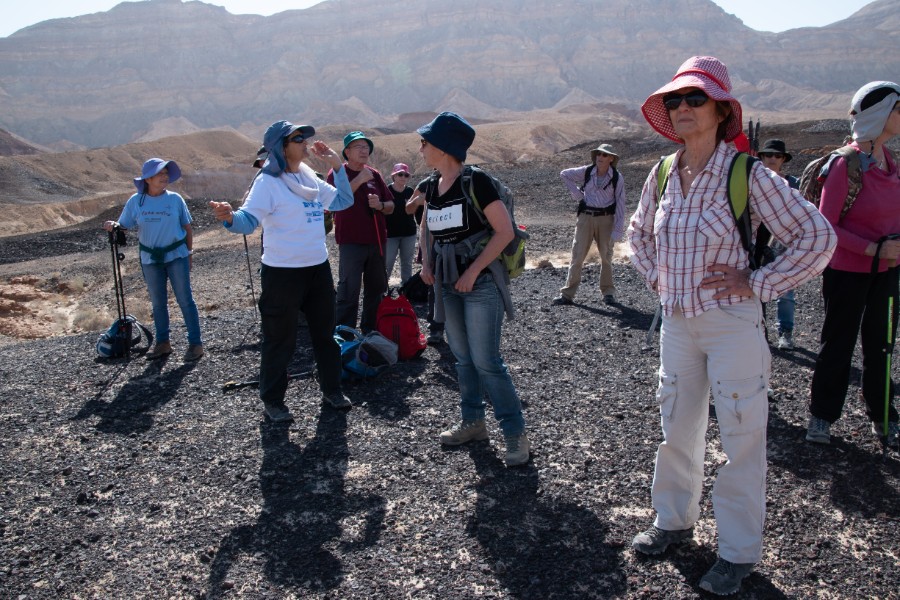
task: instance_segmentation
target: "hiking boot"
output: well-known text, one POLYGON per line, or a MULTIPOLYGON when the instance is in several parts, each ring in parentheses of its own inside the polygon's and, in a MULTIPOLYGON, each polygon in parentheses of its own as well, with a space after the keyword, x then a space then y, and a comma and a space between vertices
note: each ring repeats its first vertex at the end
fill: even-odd
POLYGON ((615 305, 618 303, 617 302, 613 294, 605 294, 603 297, 603 302, 607 305, 615 305))
POLYGON ((692 538, 693 534, 693 528, 689 528, 684 530, 663 530, 654 525, 649 529, 639 534, 632 540, 632 548, 637 551, 649 555, 657 555, 663 553, 669 545, 683 542, 692 538))
POLYGON ((551 301, 551 305, 555 306, 564 305, 572 305, 574 304, 573 300, 561 295, 556 297, 551 301))
POLYGON ((830 429, 831 423, 823 419, 811 415, 806 436, 806 440, 812 442, 822 444, 830 444, 830 429))
POLYGON ((739 591, 742 580, 752 572, 755 563, 732 563, 719 557, 716 562, 710 570, 702 577, 699 583, 699 588, 717 595, 732 595, 739 591))
POLYGON ((183 362, 191 362, 199 360, 204 354, 203 346, 199 344, 190 344, 183 358, 183 362))
POLYGON ((440 437, 440 443, 444 445, 459 445, 467 443, 471 441, 479 441, 488 439, 488 432, 485 425, 485 420, 476 420, 462 421, 451 429, 441 432, 440 437))
POLYGON ((322 401, 333 408, 341 410, 348 410, 352 408, 352 404, 348 398, 343 394, 341 390, 336 390, 338 391, 323 393, 322 397, 322 401))
POLYGON ((895 421, 888 421, 888 433, 886 438, 884 435, 884 426, 883 422, 872 422, 872 428, 873 432, 880 440, 883 444, 891 448, 896 449, 900 446, 900 424, 895 421))
POLYGON ((530 443, 526 435, 523 432, 522 434, 505 437, 506 448, 505 459, 505 463, 507 467, 519 466, 525 464, 529 461, 530 453, 530 443))
POLYGON ((794 344, 792 338, 792 331, 783 331, 779 336, 776 346, 779 349, 785 350, 789 350, 794 348, 794 344))
POLYGON ((148 360, 155 360, 167 356, 172 353, 172 348, 169 340, 164 342, 159 342, 144 356, 148 360))
POLYGON ((292 415, 285 405, 283 403, 279 404, 264 404, 264 413, 267 418, 274 423, 281 423, 293 421, 294 419, 292 415))

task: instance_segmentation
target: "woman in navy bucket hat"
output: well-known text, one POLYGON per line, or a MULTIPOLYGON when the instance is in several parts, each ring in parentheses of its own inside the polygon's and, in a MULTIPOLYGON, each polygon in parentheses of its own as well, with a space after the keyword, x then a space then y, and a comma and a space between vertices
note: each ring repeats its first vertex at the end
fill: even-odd
POLYGON ((651 527, 633 538, 632 549, 651 556, 663 553, 668 546, 689 540, 700 516, 710 396, 712 390, 722 449, 729 460, 717 468, 712 495, 718 538, 718 560, 699 582, 699 588, 720 595, 734 594, 762 556, 765 507, 767 392, 771 358, 764 331, 761 301, 768 301, 821 273, 835 248, 836 236, 821 214, 782 178, 755 162, 737 172, 742 177, 747 173, 752 233, 763 223, 789 250, 767 265, 751 272, 749 255, 740 238, 727 194, 730 168, 746 158, 727 144, 741 133, 741 106, 732 93, 727 67, 715 57, 695 56, 682 63, 673 79, 648 97, 641 110, 653 129, 684 147, 650 171, 628 233, 634 264, 650 289, 659 294, 662 313, 658 401, 664 441, 658 447, 651 496, 656 517, 651 527))
POLYGON ((187 329, 188 347, 183 357, 186 362, 197 360, 203 356, 203 351, 198 310, 193 298, 190 280, 193 248, 192 219, 184 200, 178 193, 167 191, 167 185, 181 178, 181 170, 174 161, 152 157, 144 163, 140 177, 133 180, 137 193, 129 198, 117 222, 107 220, 103 227, 109 232, 115 227, 126 229, 138 227, 141 266, 152 305, 156 344, 145 357, 152 360, 171 354, 167 286, 170 281, 187 329))
POLYGON ((461 116, 446 111, 417 130, 422 137, 420 150, 426 165, 438 172, 426 184, 426 202, 420 238, 429 242, 423 244, 422 281, 435 287, 435 321, 444 321, 449 344, 455 358, 460 390, 461 422, 439 435, 443 445, 458 445, 487 438, 484 392, 489 391, 494 412, 506 441, 505 463, 508 467, 528 463, 531 446, 526 435, 521 403, 500 352, 501 329, 505 311, 512 315, 508 273, 496 259, 515 234, 510 215, 487 174, 463 165, 468 149, 475 137, 475 130, 461 116), (489 240, 478 255, 460 252, 468 240, 482 239, 489 234, 489 240), (463 178, 469 181, 487 222, 486 226, 463 190, 463 178))

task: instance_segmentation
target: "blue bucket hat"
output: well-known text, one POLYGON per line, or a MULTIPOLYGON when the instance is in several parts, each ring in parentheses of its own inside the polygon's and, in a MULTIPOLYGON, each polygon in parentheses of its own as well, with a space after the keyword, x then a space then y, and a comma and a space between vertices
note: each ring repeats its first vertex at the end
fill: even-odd
POLYGON ((151 158, 143 164, 141 176, 133 180, 135 186, 139 194, 145 192, 145 180, 158 174, 164 169, 168 167, 169 183, 173 183, 181 177, 181 170, 175 162, 170 160, 169 161, 159 158, 151 158))
POLYGON ((453 112, 442 112, 429 123, 419 128, 417 132, 430 144, 463 162, 465 161, 468 149, 474 141, 475 135, 475 130, 465 119, 453 112))
POLYGON ((268 127, 264 135, 263 148, 268 151, 268 155, 262 167, 264 173, 274 176, 280 176, 287 166, 283 149, 283 140, 295 132, 300 131, 304 139, 308 139, 315 135, 315 129, 308 125, 295 125, 287 121, 282 120, 274 123, 268 127))
POLYGON ((347 159, 345 151, 348 146, 354 141, 359 140, 365 140, 369 147, 370 154, 374 153, 374 143, 368 138, 365 135, 362 131, 352 131, 343 138, 343 146, 342 155, 345 160, 347 159))

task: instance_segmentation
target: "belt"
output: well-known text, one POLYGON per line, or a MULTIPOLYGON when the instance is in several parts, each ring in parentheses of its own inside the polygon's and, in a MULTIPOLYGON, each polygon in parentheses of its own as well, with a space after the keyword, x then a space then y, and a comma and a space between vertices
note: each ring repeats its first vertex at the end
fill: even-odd
POLYGON ((609 206, 600 208, 592 208, 588 207, 583 210, 583 213, 592 216, 600 216, 615 215, 615 204, 609 206))

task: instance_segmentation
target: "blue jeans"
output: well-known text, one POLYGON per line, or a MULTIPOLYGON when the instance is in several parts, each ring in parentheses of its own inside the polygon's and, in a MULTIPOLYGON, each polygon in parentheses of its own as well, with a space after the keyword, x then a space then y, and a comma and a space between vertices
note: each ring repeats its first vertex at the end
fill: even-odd
POLYGON ((790 290, 777 299, 777 323, 778 333, 788 332, 792 332, 794 327, 795 297, 794 290, 790 290))
POLYGON ((525 426, 521 403, 500 353, 500 339, 504 310, 503 303, 498 289, 490 275, 484 274, 479 276, 472 291, 468 293, 457 292, 452 285, 445 284, 442 291, 446 318, 445 325, 449 346, 455 357, 461 396, 460 406, 463 420, 482 420, 485 415, 484 391, 490 396, 494 412, 504 436, 518 435, 524 432, 525 426))
POLYGON ((188 343, 192 345, 202 345, 198 310, 192 295, 190 280, 190 267, 189 258, 185 257, 162 264, 141 264, 152 306, 155 334, 157 343, 170 341, 170 331, 167 295, 167 280, 171 282, 172 288, 181 311, 188 333, 188 343))

